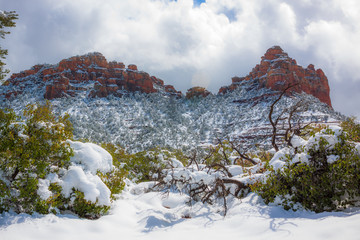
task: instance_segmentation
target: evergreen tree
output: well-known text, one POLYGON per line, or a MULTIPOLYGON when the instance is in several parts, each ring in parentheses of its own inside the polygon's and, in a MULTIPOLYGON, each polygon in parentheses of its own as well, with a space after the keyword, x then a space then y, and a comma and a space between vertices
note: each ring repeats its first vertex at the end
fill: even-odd
MULTIPOLYGON (((13 11, 8 12, 6 11, 1 11, 0 9, 0 36, 3 40, 5 37, 5 35, 10 33, 9 31, 5 31, 4 28, 13 27, 16 25, 15 20, 18 19, 18 15, 13 11)), ((2 49, 0 45, 0 81, 4 78, 9 71, 10 70, 4 69, 5 63, 2 61, 8 53, 9 52, 5 49, 2 49)))

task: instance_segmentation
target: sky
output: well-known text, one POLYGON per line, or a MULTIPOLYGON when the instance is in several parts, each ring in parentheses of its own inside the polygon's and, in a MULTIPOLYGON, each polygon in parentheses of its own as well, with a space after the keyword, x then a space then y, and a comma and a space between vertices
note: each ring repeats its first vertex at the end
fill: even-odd
POLYGON ((62 59, 91 52, 101 52, 109 61, 114 60, 130 64, 136 64, 138 69, 160 78, 177 89, 183 91, 193 86, 202 86, 216 93, 221 86, 229 85, 233 76, 246 76, 259 61, 269 47, 278 45, 302 66, 306 67, 311 63, 324 71, 329 80, 331 98, 334 109, 345 114, 360 117, 360 58, 360 4, 357 0, 194 0, 56 0, 0 0, 0 10, 15 10, 19 15, 16 28, 11 29, 11 34, 0 42, 1 46, 9 51, 6 63, 12 73, 28 69, 37 64, 45 63, 56 64, 62 59))

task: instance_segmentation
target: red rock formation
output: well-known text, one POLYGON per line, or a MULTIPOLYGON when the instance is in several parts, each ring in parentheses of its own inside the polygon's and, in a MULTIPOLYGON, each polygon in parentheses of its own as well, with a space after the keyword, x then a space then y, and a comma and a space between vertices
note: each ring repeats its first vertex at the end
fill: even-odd
POLYGON ((332 107, 329 93, 330 91, 327 78, 321 69, 315 70, 314 65, 311 64, 305 69, 297 64, 295 59, 290 58, 278 45, 268 49, 262 58, 260 64, 256 65, 248 75, 242 78, 236 77, 232 78, 232 83, 230 86, 222 87, 219 91, 219 93, 225 93, 229 91, 233 91, 243 81, 256 80, 260 83, 260 87, 264 87, 279 91, 283 90, 286 86, 298 83, 298 84, 290 90, 300 93, 304 92, 312 95, 318 98, 320 101, 325 103, 332 107))
POLYGON ((128 64, 128 69, 135 71, 137 71, 138 70, 136 65, 132 64, 130 64, 129 66, 128 64))
POLYGON ((173 86, 167 85, 165 87, 163 81, 144 72, 138 71, 137 65, 131 64, 126 69, 124 63, 112 61, 108 63, 104 56, 99 53, 91 53, 86 55, 73 57, 61 61, 56 65, 37 65, 30 69, 17 74, 13 74, 10 79, 6 81, 6 86, 18 86, 16 91, 11 94, 6 94, 6 96, 16 95, 24 90, 25 86, 29 83, 29 79, 42 82, 42 86, 45 90, 44 98, 51 99, 63 97, 68 95, 73 96, 80 92, 89 91, 89 97, 105 97, 111 94, 117 96, 121 96, 126 91, 132 92, 139 91, 145 93, 151 93, 163 91, 171 95, 181 96, 181 92, 176 91, 173 86))
MULTIPOLYGON (((86 92, 89 97, 105 97, 111 94, 116 96, 120 96, 126 92, 132 92, 137 91, 145 93, 152 93, 161 91, 176 96, 182 96, 181 92, 175 90, 173 86, 169 85, 164 85, 164 81, 139 70, 136 65, 131 64, 126 68, 122 62, 108 62, 102 54, 98 53, 93 53, 85 55, 72 57, 61 61, 56 65, 36 65, 30 69, 19 73, 14 74, 2 85, 8 89, 2 94, 8 98, 23 93, 32 84, 36 83, 38 88, 43 89, 45 99, 51 99, 66 96, 74 96, 81 92, 86 92)), ((219 91, 220 94, 232 91, 245 81, 253 80, 258 82, 260 88, 268 88, 280 91, 290 84, 300 83, 291 89, 296 92, 304 92, 314 96, 331 107, 331 102, 329 94, 329 87, 327 78, 321 69, 317 69, 311 64, 305 69, 297 64, 295 60, 290 58, 280 47, 276 46, 269 49, 262 58, 260 64, 256 65, 250 73, 245 77, 233 77, 231 86, 222 87, 219 91)), ((189 98, 196 96, 201 96, 205 97, 211 93, 200 87, 195 87, 188 90, 186 97, 189 98)))
POLYGON ((186 98, 189 99, 195 97, 206 97, 211 94, 210 93, 210 92, 205 89, 206 88, 195 86, 197 87, 193 87, 187 90, 186 94, 186 98))
POLYGON ((65 92, 69 89, 69 79, 61 75, 60 76, 57 80, 56 78, 51 85, 46 85, 46 92, 43 98, 50 99, 62 97, 63 97, 65 92))

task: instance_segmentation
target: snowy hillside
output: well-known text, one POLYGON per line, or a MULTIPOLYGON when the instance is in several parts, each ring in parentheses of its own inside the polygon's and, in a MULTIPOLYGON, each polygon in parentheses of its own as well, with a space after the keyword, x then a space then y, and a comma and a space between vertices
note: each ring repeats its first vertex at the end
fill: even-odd
MULTIPOLYGON (((108 96, 107 98, 87 98, 85 94, 81 96, 55 99, 51 101, 55 111, 61 114, 66 112, 70 114, 74 129, 74 135, 76 139, 88 139, 94 142, 110 142, 119 144, 132 152, 159 146, 181 149, 189 149, 202 144, 213 143, 216 139, 237 138, 244 138, 250 141, 256 137, 257 141, 267 141, 270 124, 268 120, 269 108, 271 104, 277 97, 276 92, 265 88, 258 89, 257 82, 248 81, 241 84, 235 91, 221 95, 210 95, 205 98, 196 98, 189 99, 176 97, 161 93, 146 94, 142 93, 129 93, 121 97, 108 96)), ((331 122, 343 119, 342 115, 333 110, 313 96, 304 94, 291 97, 284 97, 275 110, 275 115, 295 104, 301 97, 310 102, 309 110, 304 113, 305 121, 322 122, 331 122)), ((39 101, 44 101, 42 97, 30 93, 17 96, 13 100, 2 99, 1 107, 10 107, 16 109, 19 113, 27 104, 39 101)))

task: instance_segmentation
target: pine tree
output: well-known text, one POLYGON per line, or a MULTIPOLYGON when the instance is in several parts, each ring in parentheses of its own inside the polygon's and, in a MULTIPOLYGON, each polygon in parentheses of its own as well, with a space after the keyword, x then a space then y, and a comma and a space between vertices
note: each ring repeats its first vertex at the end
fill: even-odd
MULTIPOLYGON (((7 34, 11 33, 9 31, 5 31, 4 28, 13 27, 17 26, 16 25, 15 20, 18 19, 18 15, 13 11, 8 12, 6 11, 1 11, 0 9, 0 36, 3 40, 5 38, 6 34, 7 34)), ((4 78, 9 71, 8 69, 4 69, 5 64, 3 61, 8 53, 8 50, 6 49, 2 49, 0 45, 0 81, 4 78)))

